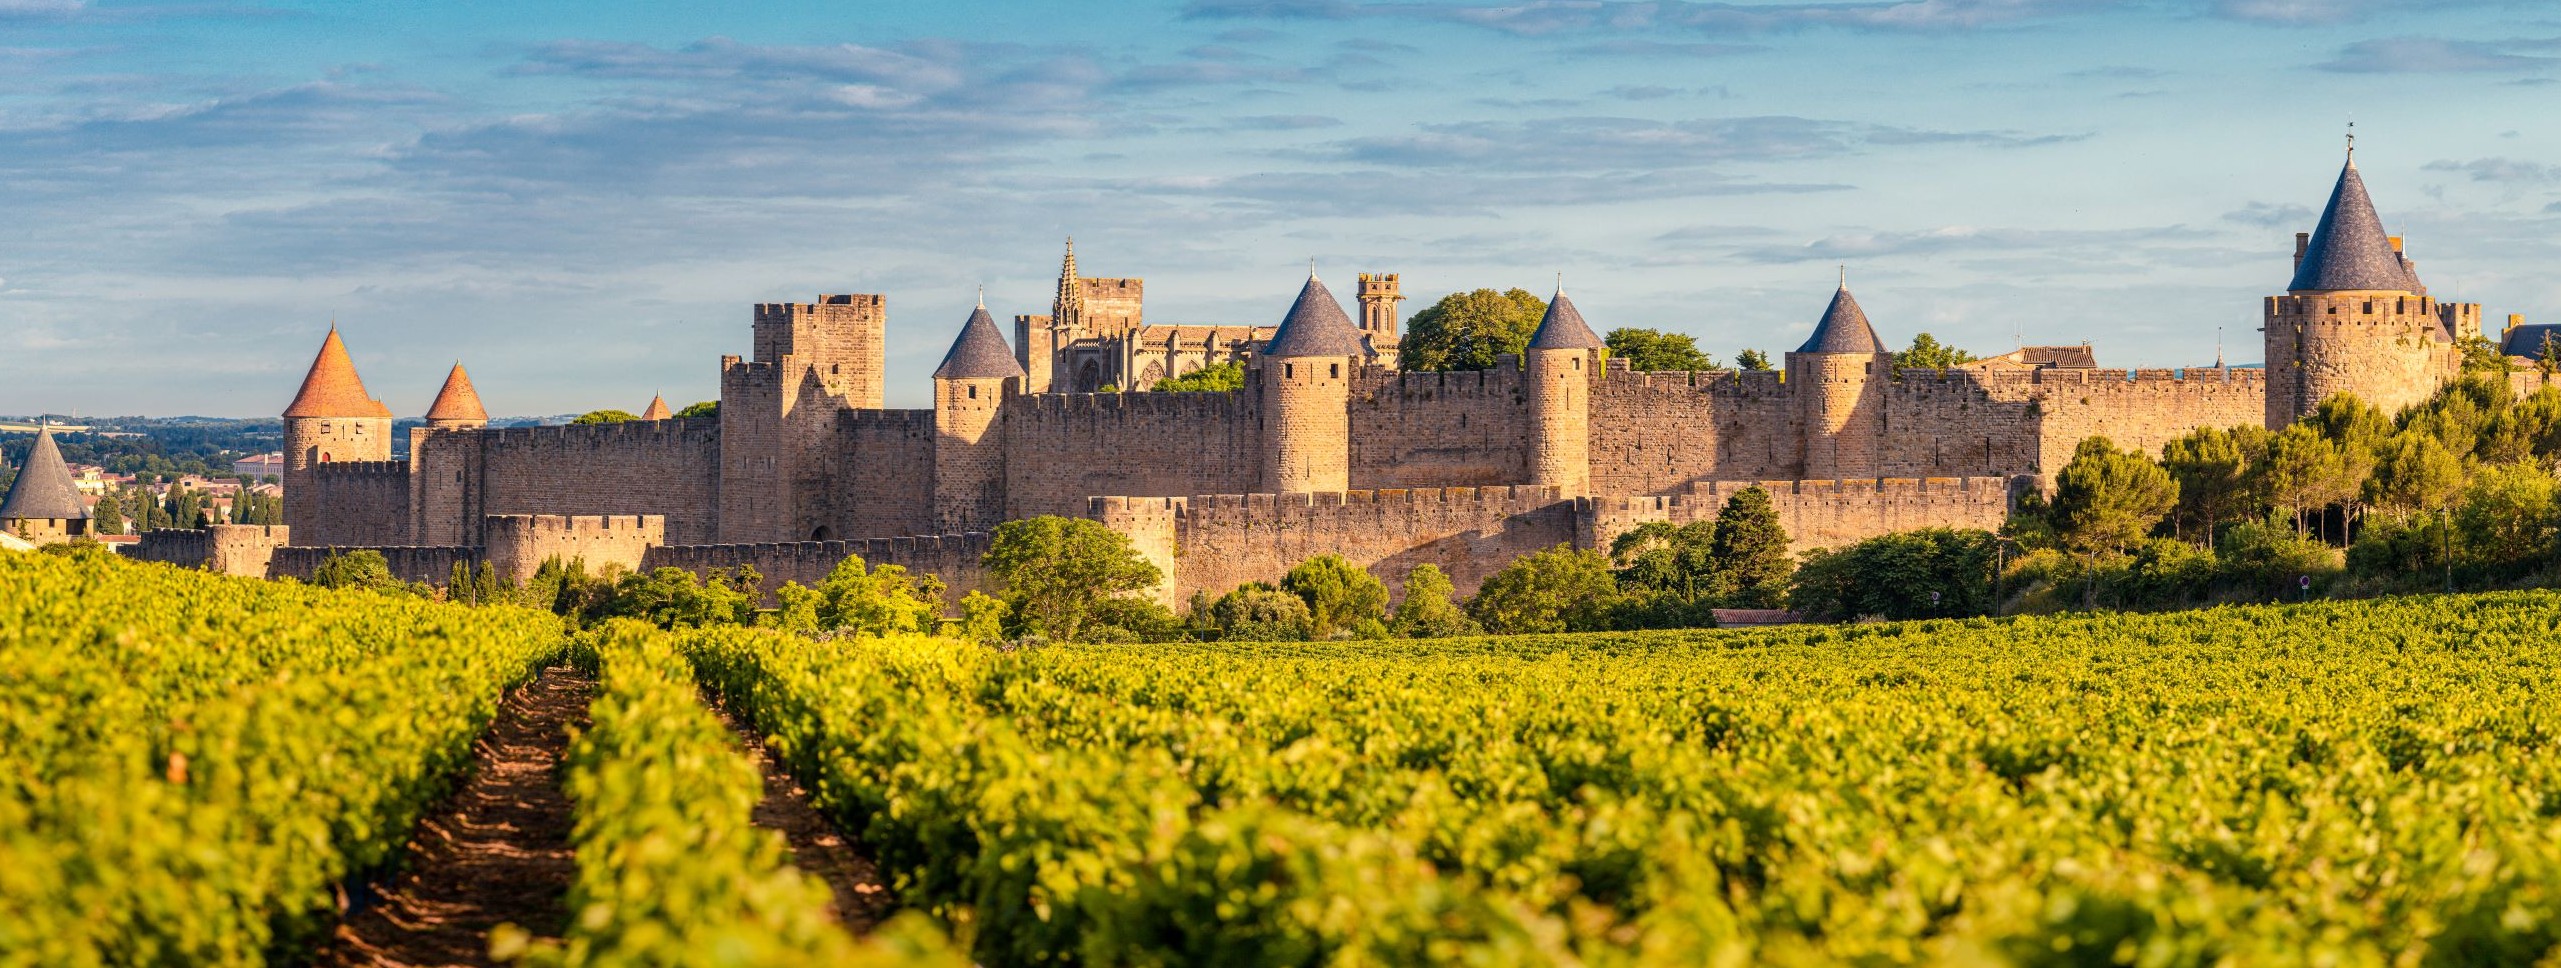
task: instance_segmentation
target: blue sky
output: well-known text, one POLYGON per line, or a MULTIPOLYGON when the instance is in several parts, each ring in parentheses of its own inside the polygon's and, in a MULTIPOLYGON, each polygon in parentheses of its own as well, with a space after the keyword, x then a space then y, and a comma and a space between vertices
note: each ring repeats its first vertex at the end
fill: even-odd
POLYGON ((1978 351, 2090 340, 2109 366, 2205 364, 2221 329, 2232 361, 2256 361, 2258 300, 2285 284, 2291 248, 2335 178, 2343 125, 2355 120, 2366 182, 2436 293, 2545 321, 2561 316, 2561 12, 2547 3, 2359 0, 1936 0, 1788 3, 1197 0, 1144 4, 864 3, 154 3, 0 0, 0 412, 277 414, 334 316, 373 392, 402 415, 423 412, 451 360, 465 361, 494 414, 544 414, 715 397, 719 354, 747 352, 750 304, 848 291, 888 294, 892 406, 924 405, 930 370, 984 285, 996 313, 1045 312, 1061 238, 1074 234, 1087 273, 1146 277, 1151 322, 1274 323, 1312 257, 1329 278, 1394 270, 1417 301, 1476 286, 1546 288, 1560 271, 1593 324, 1683 330, 1717 354, 1792 348, 1822 309, 1839 263, 1883 336, 1899 345, 1922 329, 1978 351))

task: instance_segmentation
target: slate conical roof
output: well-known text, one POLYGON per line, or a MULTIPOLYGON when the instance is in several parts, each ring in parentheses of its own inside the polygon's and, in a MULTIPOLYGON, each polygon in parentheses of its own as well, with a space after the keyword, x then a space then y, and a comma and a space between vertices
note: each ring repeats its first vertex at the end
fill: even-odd
POLYGON ((463 366, 457 361, 424 418, 432 421, 488 421, 488 416, 463 366))
POLYGON ((49 430, 45 428, 39 435, 9 492, 0 501, 0 520, 41 519, 53 520, 88 519, 91 515, 80 497, 72 477, 49 430))
POLYGON ((938 380, 947 380, 1022 378, 1027 375, 998 329, 993 319, 982 304, 973 311, 941 363, 931 376, 938 380))
POLYGON ((295 399, 282 416, 290 418, 313 417, 373 417, 389 419, 393 416, 386 406, 368 395, 334 326, 325 339, 295 399))
POLYGON ((1560 288, 1549 302, 1546 313, 1528 344, 1528 349, 1597 349, 1604 345, 1560 288))
POLYGON ((1814 353, 1874 354, 1884 352, 1882 346, 1863 311, 1843 284, 1836 292, 1816 328, 1797 353, 1814 353))
POLYGON ((1260 354, 1266 357, 1364 357, 1367 352, 1361 333, 1324 284, 1312 272, 1292 307, 1260 354))
POLYGON ((2418 283, 2393 248, 2351 157, 2342 171, 2287 290, 2295 292, 2353 290, 2417 291, 2418 283))

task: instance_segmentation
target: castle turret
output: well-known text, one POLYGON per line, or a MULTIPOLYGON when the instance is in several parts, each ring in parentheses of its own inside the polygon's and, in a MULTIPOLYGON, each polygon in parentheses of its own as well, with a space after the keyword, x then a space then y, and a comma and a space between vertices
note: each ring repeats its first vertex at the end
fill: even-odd
POLYGON ((2315 230, 2297 237, 2296 268, 2286 294, 2265 299, 2263 328, 2267 385, 2266 424, 2278 429, 2309 413, 2334 393, 2351 393, 2389 413, 2425 399, 2461 369, 2458 337, 2479 332, 2479 305, 2437 302, 2419 281, 2399 239, 2387 235, 2355 165, 2352 147, 2315 230))
POLYGON ((1526 349, 1531 425, 1530 484, 1560 487, 1567 496, 1583 494, 1589 489, 1590 467, 1588 452, 1590 382, 1599 365, 1603 345, 1559 286, 1526 349))
POLYGON ((82 499, 48 426, 42 427, 6 497, 0 497, 0 531, 39 545, 61 543, 88 534, 92 515, 82 499))
POLYGON ((1263 443, 1263 490, 1278 493, 1291 493, 1348 490, 1349 478, 1349 385, 1366 352, 1360 332, 1324 284, 1312 272, 1291 310, 1257 356, 1263 443))
POLYGON ((1004 518, 1005 445, 998 422, 1004 400, 1020 390, 1026 374, 982 303, 970 316, 933 376, 935 392, 934 509, 937 531, 949 533, 991 529, 1004 518))
POLYGON ((392 412, 367 393, 333 324, 292 403, 282 415, 284 439, 283 512, 286 524, 298 534, 325 534, 327 529, 317 526, 311 479, 314 466, 336 462, 389 460, 392 448, 392 412))
POLYGON ((1803 345, 1787 355, 1787 382, 1800 410, 1804 436, 1804 478, 1817 480, 1870 478, 1878 474, 1878 446, 1881 434, 1878 378, 1887 359, 1881 342, 1844 282, 1834 295, 1818 325, 1803 345))
POLYGON ((1398 305, 1403 301, 1398 274, 1363 273, 1358 276, 1357 298, 1360 308, 1360 329, 1369 351, 1368 363, 1391 368, 1398 366, 1401 343, 1399 328, 1398 305))
POLYGON ((640 415, 639 419, 645 421, 660 421, 670 419, 672 414, 665 402, 662 394, 654 395, 652 400, 640 415))
POLYGON ((472 429, 486 426, 489 418, 463 366, 457 360, 425 417, 427 428, 431 430, 449 430, 472 429))

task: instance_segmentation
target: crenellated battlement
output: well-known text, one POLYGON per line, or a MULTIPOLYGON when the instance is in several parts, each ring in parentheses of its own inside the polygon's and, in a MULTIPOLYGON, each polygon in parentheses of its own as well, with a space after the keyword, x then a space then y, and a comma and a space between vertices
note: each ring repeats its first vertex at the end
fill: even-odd
POLYGON ((338 461, 312 464, 309 471, 315 475, 330 478, 347 479, 369 477, 391 477, 406 478, 409 466, 408 461, 385 460, 381 461, 338 461))
POLYGON ((638 570, 648 550, 665 544, 666 519, 658 515, 591 515, 509 514, 488 516, 483 520, 484 552, 500 573, 518 582, 529 578, 546 559, 583 560, 593 573, 617 566, 625 570, 638 570))
POLYGON ((583 446, 597 448, 629 443, 665 443, 675 441, 716 441, 720 428, 719 417, 686 417, 652 421, 634 421, 600 424, 570 424, 447 431, 442 433, 477 435, 490 448, 583 446))
POLYGON ((1051 420, 1097 419, 1108 416, 1136 418, 1189 417, 1225 419, 1231 417, 1249 396, 1245 391, 1230 392, 1062 393, 1026 394, 1007 399, 1004 410, 1008 419, 1051 420))

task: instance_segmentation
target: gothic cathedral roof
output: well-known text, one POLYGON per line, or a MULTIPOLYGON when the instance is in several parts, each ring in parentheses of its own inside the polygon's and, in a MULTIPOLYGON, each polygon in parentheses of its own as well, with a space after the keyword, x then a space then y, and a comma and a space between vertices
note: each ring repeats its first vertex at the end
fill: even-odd
POLYGON ((39 435, 9 492, 0 501, 0 520, 62 520, 90 518, 90 513, 83 502, 49 429, 43 429, 39 435))
POLYGON ((289 418, 318 417, 363 417, 388 419, 394 417, 388 408, 368 395, 336 330, 333 326, 314 360, 296 397, 282 416, 289 418))
POLYGON ((463 366, 457 361, 424 418, 433 421, 488 421, 488 416, 463 366))
POLYGON ((1560 288, 1549 303, 1546 313, 1528 344, 1528 349, 1596 349, 1604 345, 1560 288))
POLYGON ((1026 373, 1005 341, 988 311, 981 305, 973 312, 932 377, 938 380, 1024 378, 1026 373))
POLYGON ((1368 354, 1361 333, 1324 284, 1312 272, 1296 301, 1271 339, 1259 353, 1266 357, 1359 357, 1368 354))
POLYGON ((2287 288, 2294 292, 2354 290, 2418 291, 2419 284, 2392 245, 2350 155, 2287 288))
POLYGON ((1843 284, 1836 292, 1816 328, 1797 352, 1809 353, 1876 354, 1884 351, 1864 312, 1843 284))

